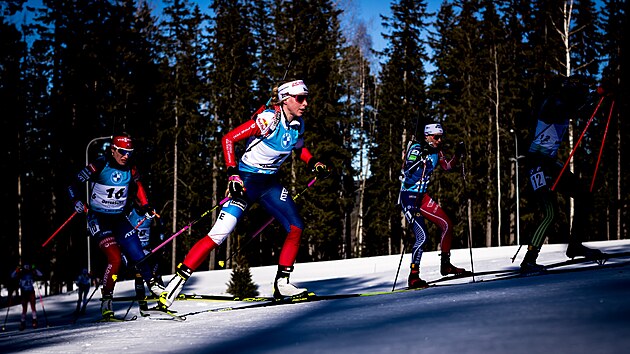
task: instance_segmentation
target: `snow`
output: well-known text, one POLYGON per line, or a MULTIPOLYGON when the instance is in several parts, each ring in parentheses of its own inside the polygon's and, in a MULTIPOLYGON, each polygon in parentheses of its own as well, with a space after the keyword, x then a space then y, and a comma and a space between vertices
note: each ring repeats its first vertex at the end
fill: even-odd
MULTIPOLYGON (((74 324, 70 324, 77 297, 76 292, 44 298, 45 317, 39 301, 37 305, 40 328, 18 331, 21 308, 13 305, 7 313, 6 329, 0 335, 0 353, 188 353, 387 353, 402 352, 443 353, 623 353, 630 347, 630 257, 610 259, 602 268, 591 262, 570 267, 579 271, 493 281, 497 276, 491 275, 453 280, 425 290, 222 312, 207 312, 190 316, 183 322, 155 320, 138 316, 138 320, 119 323, 94 323, 100 316, 99 292, 90 302, 87 313, 74 324)), ((401 256, 394 255, 338 261, 296 264, 291 282, 320 294, 362 293, 376 291, 391 292, 401 256)), ((523 247, 514 263, 510 261, 517 249, 516 245, 504 247, 453 250, 451 258, 453 264, 470 269, 472 252, 475 271, 517 268, 525 252, 523 247)), ((184 289, 185 293, 224 295, 231 269, 194 273, 184 289)), ((208 309, 252 304, 236 302, 176 301, 171 308, 183 314, 208 309)), ((270 296, 276 266, 251 268, 253 278, 263 296, 270 296)), ((421 267, 421 277, 428 281, 440 278, 438 252, 426 252, 421 267)), ((566 244, 543 245, 539 263, 548 264, 565 260, 566 244)), ((585 243, 608 252, 630 252, 630 240, 585 243)), ((406 287, 410 254, 404 254, 396 288, 406 287)), ((132 281, 117 283, 116 296, 133 295, 132 281)), ((124 316, 130 303, 116 302, 115 309, 117 316, 124 316)), ((139 314, 135 303, 126 317, 139 314)), ((30 326, 30 309, 26 321, 30 326)))

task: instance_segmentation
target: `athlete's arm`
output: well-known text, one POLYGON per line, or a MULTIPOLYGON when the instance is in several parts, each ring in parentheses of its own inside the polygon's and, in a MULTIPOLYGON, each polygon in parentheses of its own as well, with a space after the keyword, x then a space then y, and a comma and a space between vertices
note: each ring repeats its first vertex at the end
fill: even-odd
POLYGON ((259 136, 261 132, 258 126, 254 120, 249 120, 227 133, 222 139, 222 143, 224 155, 224 159, 227 167, 236 167, 237 165, 234 143, 243 140, 247 139, 254 136, 259 136))

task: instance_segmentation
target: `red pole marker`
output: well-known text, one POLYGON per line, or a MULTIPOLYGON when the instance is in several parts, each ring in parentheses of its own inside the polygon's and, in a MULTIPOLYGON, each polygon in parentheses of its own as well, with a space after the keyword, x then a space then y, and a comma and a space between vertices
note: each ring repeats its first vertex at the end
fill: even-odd
POLYGON ((615 101, 612 101, 610 110, 605 130, 602 140, 602 141, 595 169, 589 191, 592 192, 595 180, 598 170, 598 169, 602 154, 604 145, 606 138, 611 118, 613 111, 615 101))
POLYGON ((76 212, 75 210, 66 221, 42 244, 42 247, 45 247, 61 230, 70 222, 72 218, 78 214, 77 210, 76 212))
POLYGON ((568 165, 570 161, 581 141, 597 112, 604 98, 605 97, 601 97, 592 115, 588 121, 586 126, 577 142, 573 148, 568 158, 558 176, 551 189, 553 191, 554 191, 561 177, 568 165))

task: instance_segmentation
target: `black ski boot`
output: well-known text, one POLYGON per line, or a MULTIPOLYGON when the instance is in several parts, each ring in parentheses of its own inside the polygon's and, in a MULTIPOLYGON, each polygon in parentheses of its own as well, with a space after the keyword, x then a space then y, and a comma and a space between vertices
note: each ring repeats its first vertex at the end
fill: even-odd
POLYGON ((441 264, 440 271, 443 276, 445 276, 451 274, 457 275, 461 275, 469 273, 469 272, 462 268, 460 268, 456 267, 450 263, 450 253, 441 253, 441 264))
POLYGON ((604 259, 605 257, 604 253, 597 249, 592 249, 585 246, 580 243, 569 243, 566 252, 566 256, 572 259, 576 257, 584 257, 589 260, 593 260, 595 261, 604 259))
POLYGON ((539 254, 539 249, 533 246, 528 246, 528 250, 520 265, 520 270, 521 274, 533 274, 540 273, 545 271, 545 267, 536 263, 536 260, 539 254))
POLYGON ((410 266, 410 273, 408 279, 408 285, 409 289, 418 289, 425 288, 429 286, 424 280, 420 279, 419 274, 419 264, 414 264, 413 262, 410 266))
POLYGON ((25 320, 21 320, 20 323, 19 330, 22 331, 26 328, 26 322, 25 320))
POLYGON ((140 310, 147 310, 148 308, 144 283, 142 276, 140 274, 136 274, 134 285, 135 290, 136 298, 138 301, 139 306, 140 310))

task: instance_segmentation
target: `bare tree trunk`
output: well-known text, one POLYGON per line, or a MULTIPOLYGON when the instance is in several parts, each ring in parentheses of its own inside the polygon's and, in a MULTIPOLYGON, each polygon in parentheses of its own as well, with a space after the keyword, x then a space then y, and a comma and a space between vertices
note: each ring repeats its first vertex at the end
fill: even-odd
MULTIPOLYGON (((402 232, 401 239, 401 243, 400 250, 401 248, 401 253, 404 252, 404 240, 408 239, 410 238, 408 234, 409 232, 407 222, 403 212, 402 211, 400 215, 401 219, 401 228, 402 232)), ((406 161, 406 154, 408 153, 407 148, 410 142, 406 140, 407 132, 406 127, 403 131, 402 140, 401 138, 402 146, 402 161, 406 161)))
MULTIPOLYGON (((18 216, 18 260, 19 264, 22 264, 22 242, 23 238, 22 225, 22 219, 21 210, 22 202, 21 204, 22 199, 21 182, 21 173, 19 173, 17 180, 17 196, 18 204, 17 202, 18 216)), ((55 253, 53 253, 53 257, 55 257, 55 253)))
MULTIPOLYGON (((178 98, 174 101, 176 102, 174 110, 175 110, 175 130, 173 156, 173 207, 172 212, 173 216, 172 223, 172 231, 174 235, 177 231, 177 204, 178 170, 178 126, 179 122, 177 102, 178 102, 178 98)), ((174 274, 176 270, 177 253, 177 244, 176 240, 172 240, 172 245, 171 273, 174 274)))
MULTIPOLYGON (((212 181, 213 179, 212 192, 212 205, 216 205, 219 203, 219 199, 217 198, 218 192, 218 181, 219 177, 218 172, 218 159, 215 154, 213 157, 212 181)), ((209 269, 213 270, 217 268, 215 267, 218 248, 210 252, 209 261, 209 269)), ((212 213, 211 217, 213 226, 216 220, 218 213, 222 209, 219 207, 212 213)))
POLYGON ((496 135, 496 155, 497 199, 497 234, 498 246, 502 246, 501 239, 502 213, 501 200, 501 173, 500 152, 501 148, 500 141, 500 129, 499 120, 500 104, 499 81, 499 72, 497 55, 497 51, 494 46, 490 55, 493 57, 494 71, 494 76, 493 80, 490 80, 490 92, 494 92, 494 115, 496 135))
MULTIPOLYGON (((362 237, 358 236, 363 233, 363 208, 365 185, 367 179, 368 169, 367 171, 368 164, 364 162, 365 157, 364 154, 366 134, 364 130, 364 124, 366 101, 366 77, 363 65, 360 65, 360 86, 359 133, 359 176, 358 203, 357 221, 354 239, 358 241, 362 237)), ((352 242, 352 235, 347 235, 351 238, 347 242, 348 249, 347 249, 346 253, 347 258, 351 258, 353 254, 358 254, 356 247, 353 247, 352 242)), ((363 57, 361 50, 361 53, 360 57, 363 57)))
MULTIPOLYGON (((486 207, 486 246, 491 248, 492 244, 492 207, 491 188, 489 188, 489 195, 486 201, 487 206, 486 207)), ((487 182, 487 187, 492 186, 493 182, 491 170, 492 162, 492 140, 489 135, 487 150, 487 161, 488 165, 487 182)), ((489 124, 488 125, 489 127, 493 125, 493 117, 490 115, 488 115, 489 124)))
POLYGON ((470 197, 468 197, 467 200, 467 205, 468 225, 469 238, 468 245, 469 243, 469 248, 473 248, 473 243, 472 224, 472 201, 470 197))
MULTIPOLYGON (((565 57, 564 55, 565 78, 571 77, 571 60, 570 56, 571 52, 570 39, 571 34, 570 29, 572 14, 573 1, 569 0, 564 2, 561 10, 563 15, 563 20, 561 28, 555 26, 556 31, 560 34, 564 48, 565 57)), ((574 202, 573 198, 569 198, 569 227, 572 229, 575 210, 574 209, 574 202)), ((572 149, 573 145, 575 131, 573 127, 574 120, 571 118, 569 125, 569 145, 572 149)), ((575 172, 573 159, 571 159, 569 166, 571 171, 575 172)))
MULTIPOLYGON (((392 248, 393 244, 392 236, 391 232, 389 232, 387 238, 388 236, 388 255, 392 255, 392 248)), ((388 178, 391 180, 393 177, 392 169, 390 165, 388 172, 388 178)), ((390 146, 388 153, 391 155, 393 152, 393 146, 394 142, 390 142, 389 146, 390 146)), ((388 229, 391 230, 392 228, 392 222, 391 217, 388 217, 388 229)), ((390 123, 389 129, 390 129, 389 133, 389 137, 392 137, 393 132, 393 128, 391 124, 390 123)), ((392 190, 388 191, 388 200, 392 200, 392 190)))
MULTIPOLYGON (((510 208, 509 225, 509 236, 508 245, 512 245, 515 244, 516 236, 516 221, 517 215, 514 209, 510 208)), ((516 200, 515 206, 518 201, 516 197, 516 188, 514 182, 515 181, 516 163, 511 166, 510 172, 510 177, 509 200, 516 200)))
MULTIPOLYGON (((616 136, 617 140, 617 179, 616 184, 617 190, 616 201, 615 206, 616 204, 616 240, 624 239, 623 234, 622 214, 623 210, 622 199, 622 176, 621 153, 622 140, 621 137, 621 130, 622 129, 618 128, 616 136)), ((621 127, 620 116, 617 112, 616 117, 616 123, 618 127, 621 127)))

